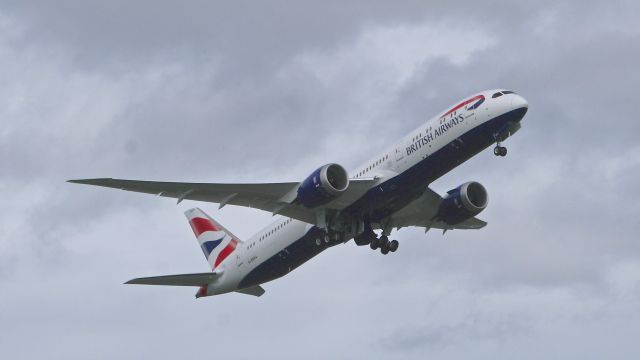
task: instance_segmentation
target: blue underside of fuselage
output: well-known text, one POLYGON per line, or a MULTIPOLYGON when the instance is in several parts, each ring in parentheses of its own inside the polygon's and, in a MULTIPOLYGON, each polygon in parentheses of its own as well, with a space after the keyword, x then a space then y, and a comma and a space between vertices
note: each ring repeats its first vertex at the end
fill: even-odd
MULTIPOLYGON (((412 201, 421 196, 428 185, 465 161, 495 143, 494 135, 508 124, 520 121, 527 112, 527 108, 520 108, 497 117, 469 131, 432 154, 405 171, 373 188, 342 212, 356 216, 364 216, 373 222, 377 222, 406 206, 412 201)), ((240 283, 239 288, 244 288, 267 282, 283 276, 328 248, 339 243, 334 241, 317 243, 317 239, 323 239, 324 231, 314 226, 301 238, 259 265, 246 276, 240 283)))

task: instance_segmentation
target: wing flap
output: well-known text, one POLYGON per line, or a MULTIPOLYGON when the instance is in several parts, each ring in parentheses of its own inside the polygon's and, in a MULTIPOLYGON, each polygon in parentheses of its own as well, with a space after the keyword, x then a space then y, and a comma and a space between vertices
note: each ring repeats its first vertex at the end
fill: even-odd
POLYGON ((214 281, 221 274, 217 272, 209 272, 205 273, 182 274, 176 275, 169 275, 150 277, 136 278, 128 281, 124 284, 160 285, 169 286, 204 286, 214 281))
POLYGON ((488 223, 475 217, 466 220, 456 225, 455 226, 456 229, 479 229, 485 227, 488 223))

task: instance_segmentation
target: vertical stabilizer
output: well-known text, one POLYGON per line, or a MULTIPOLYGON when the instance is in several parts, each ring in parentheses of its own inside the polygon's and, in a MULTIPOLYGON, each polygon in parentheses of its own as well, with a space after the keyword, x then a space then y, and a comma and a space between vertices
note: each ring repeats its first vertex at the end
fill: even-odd
POLYGON ((199 208, 194 208, 184 212, 187 218, 202 250, 212 270, 214 270, 222 263, 235 251, 236 247, 240 241, 231 233, 221 225, 210 217, 199 208))

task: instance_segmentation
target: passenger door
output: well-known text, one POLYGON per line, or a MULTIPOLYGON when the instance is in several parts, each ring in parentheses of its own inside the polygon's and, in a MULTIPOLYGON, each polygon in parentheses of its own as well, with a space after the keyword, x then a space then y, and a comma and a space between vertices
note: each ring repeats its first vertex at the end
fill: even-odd
POLYGON ((400 172, 404 169, 404 165, 406 162, 406 155, 402 145, 399 145, 395 150, 395 159, 394 168, 396 172, 400 172))

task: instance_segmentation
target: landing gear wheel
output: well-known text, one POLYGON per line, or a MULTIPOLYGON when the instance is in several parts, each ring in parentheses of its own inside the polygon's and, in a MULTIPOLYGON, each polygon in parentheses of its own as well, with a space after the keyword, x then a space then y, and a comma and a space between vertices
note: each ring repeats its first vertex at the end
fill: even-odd
POLYGON ((399 245, 399 242, 397 240, 393 240, 390 242, 389 251, 394 252, 398 249, 399 245))
POLYGON ((384 255, 388 254, 390 250, 390 242, 386 242, 382 245, 381 249, 381 253, 384 255))
POLYGON ((370 246, 372 250, 377 250, 380 244, 380 240, 376 238, 375 238, 371 241, 370 246))
POLYGON ((503 157, 507 155, 507 148, 505 147, 500 146, 496 146, 494 149, 494 155, 498 156, 502 156, 503 157))

